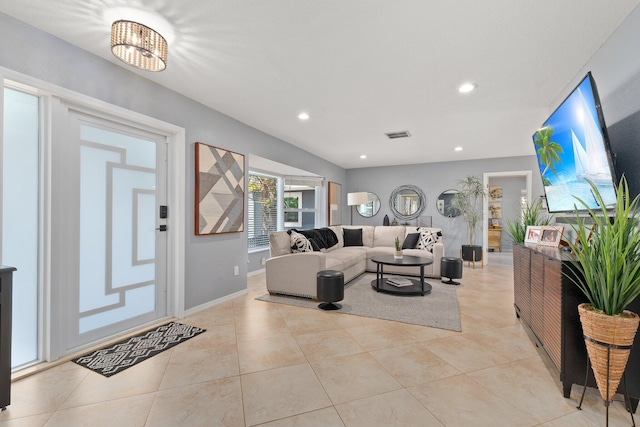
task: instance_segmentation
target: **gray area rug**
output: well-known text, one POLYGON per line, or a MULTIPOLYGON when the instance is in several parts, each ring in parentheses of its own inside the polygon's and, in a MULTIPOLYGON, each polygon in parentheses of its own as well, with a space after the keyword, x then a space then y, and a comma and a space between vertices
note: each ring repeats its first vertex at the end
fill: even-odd
MULTIPOLYGON (((376 292, 371 286, 371 281, 375 279, 375 274, 365 273, 346 285, 344 295, 344 300, 339 302, 343 307, 335 312, 389 320, 412 324, 456 331, 461 331, 460 310, 455 286, 445 285, 436 279, 426 280, 432 287, 431 293, 424 296, 402 296, 385 294, 376 292)), ((278 303, 319 310, 318 306, 319 302, 315 302, 310 299, 283 295, 274 295, 266 294, 255 299, 263 301, 278 303)))

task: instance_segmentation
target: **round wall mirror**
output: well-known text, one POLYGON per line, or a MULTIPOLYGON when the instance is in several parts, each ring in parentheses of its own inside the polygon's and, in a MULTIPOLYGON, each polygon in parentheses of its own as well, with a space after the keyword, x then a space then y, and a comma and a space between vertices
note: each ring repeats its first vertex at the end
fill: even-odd
POLYGON ((438 197, 437 202, 437 209, 439 213, 447 217, 456 217, 461 214, 460 210, 456 208, 452 205, 452 201, 458 193, 458 190, 451 189, 443 191, 438 197))
POLYGON ((367 218, 375 216, 379 212, 380 208, 380 201, 377 195, 368 191, 368 203, 359 205, 357 207, 357 212, 362 216, 367 218))
POLYGON ((426 206, 426 201, 425 196, 421 189, 413 185, 403 185, 396 188, 392 193, 390 197, 389 204, 391 210, 396 217, 401 220, 412 220, 418 217, 424 210, 426 206))

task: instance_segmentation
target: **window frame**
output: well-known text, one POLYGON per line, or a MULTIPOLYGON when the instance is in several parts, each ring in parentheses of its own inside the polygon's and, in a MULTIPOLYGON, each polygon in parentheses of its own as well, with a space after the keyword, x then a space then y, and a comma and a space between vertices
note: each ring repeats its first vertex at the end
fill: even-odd
POLYGON ((275 174, 249 169, 248 173, 247 205, 247 245, 249 253, 264 251, 269 249, 268 234, 273 231, 280 231, 284 229, 283 224, 283 210, 279 201, 283 199, 283 178, 275 174), (251 241, 256 239, 255 231, 256 227, 256 222, 254 218, 255 212, 255 204, 253 201, 253 194, 255 193, 250 191, 252 176, 257 176, 276 180, 276 198, 275 203, 277 208, 276 213, 276 219, 275 230, 267 230, 266 239, 263 237, 260 245, 253 246, 251 241))

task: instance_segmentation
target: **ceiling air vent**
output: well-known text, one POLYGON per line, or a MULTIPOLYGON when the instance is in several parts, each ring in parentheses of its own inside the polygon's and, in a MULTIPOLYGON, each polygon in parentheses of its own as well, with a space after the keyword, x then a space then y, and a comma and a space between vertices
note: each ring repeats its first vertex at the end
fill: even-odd
POLYGON ((411 134, 407 131, 398 131, 400 132, 395 132, 385 133, 385 134, 389 139, 406 138, 411 136, 411 134))

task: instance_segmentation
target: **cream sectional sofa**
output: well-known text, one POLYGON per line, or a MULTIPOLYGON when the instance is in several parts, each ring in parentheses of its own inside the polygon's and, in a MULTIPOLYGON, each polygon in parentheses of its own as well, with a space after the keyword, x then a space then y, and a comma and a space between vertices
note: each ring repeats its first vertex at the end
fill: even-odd
MULTIPOLYGON (((438 240, 433 246, 433 253, 423 249, 405 249, 403 254, 419 256, 432 259, 433 263, 424 267, 426 277, 440 278, 440 261, 444 254, 444 247, 441 236, 441 229, 410 226, 331 226, 338 239, 338 243, 330 248, 320 251, 292 253, 290 235, 285 231, 275 232, 269 235, 271 256, 266 262, 266 282, 268 291, 273 294, 284 294, 317 299, 316 286, 316 274, 322 270, 336 270, 344 272, 345 284, 366 271, 375 272, 377 266, 370 258, 379 255, 393 255, 395 250, 395 238, 398 237, 402 243, 407 235, 421 230, 434 233, 440 233, 438 240), (352 229, 362 229, 362 246, 344 246, 343 228, 352 229)), ((384 265, 384 273, 420 276, 420 267, 397 267, 384 265)))

